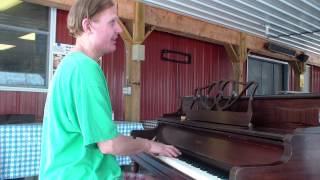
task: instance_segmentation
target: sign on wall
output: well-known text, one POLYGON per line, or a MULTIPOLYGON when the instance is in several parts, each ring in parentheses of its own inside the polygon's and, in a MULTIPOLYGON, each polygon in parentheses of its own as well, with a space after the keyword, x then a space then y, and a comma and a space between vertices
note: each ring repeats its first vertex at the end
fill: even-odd
MULTIPOLYGON (((55 43, 53 47, 53 73, 55 72, 58 66, 61 62, 64 57, 76 46, 74 45, 58 43, 55 43)), ((99 58, 99 60, 97 62, 101 67, 102 63, 102 58, 99 58)))
POLYGON ((74 45, 58 43, 55 43, 53 47, 53 73, 55 72, 62 59, 74 48, 74 45))

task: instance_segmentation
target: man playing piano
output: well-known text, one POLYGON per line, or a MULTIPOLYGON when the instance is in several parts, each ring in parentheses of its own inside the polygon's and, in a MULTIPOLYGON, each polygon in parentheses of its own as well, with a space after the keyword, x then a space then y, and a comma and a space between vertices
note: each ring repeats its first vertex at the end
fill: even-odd
POLYGON ((55 73, 49 88, 45 107, 42 138, 40 172, 39 177, 46 180, 55 179, 83 179, 87 180, 96 179, 121 179, 121 169, 117 163, 114 155, 129 155, 144 152, 163 155, 170 157, 175 157, 181 154, 179 150, 172 146, 159 143, 140 138, 134 139, 124 136, 118 134, 116 127, 112 120, 112 110, 110 102, 108 90, 103 72, 97 62, 99 58, 105 54, 113 52, 116 48, 116 40, 118 35, 122 30, 117 22, 117 11, 112 0, 77 0, 70 10, 68 18, 68 28, 70 32, 76 39, 75 49, 64 58, 55 73))

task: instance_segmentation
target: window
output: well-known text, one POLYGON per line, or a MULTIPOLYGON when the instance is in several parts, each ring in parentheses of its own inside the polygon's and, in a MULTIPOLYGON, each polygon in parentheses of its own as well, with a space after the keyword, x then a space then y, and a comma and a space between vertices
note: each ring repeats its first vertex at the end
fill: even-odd
POLYGON ((43 6, 25 2, 18 0, 8 0, 8 2, 16 2, 11 6, 4 8, 0 6, 0 84, 1 90, 10 88, 16 90, 23 90, 32 89, 36 91, 40 89, 47 89, 49 79, 49 42, 51 41, 50 36, 50 8, 43 6))
POLYGON ((249 57, 248 55, 248 81, 254 81, 258 82, 259 85, 257 91, 256 90, 256 95, 269 95, 280 94, 285 91, 288 91, 288 87, 289 67, 288 63, 267 58, 265 58, 257 56, 250 55, 249 57))

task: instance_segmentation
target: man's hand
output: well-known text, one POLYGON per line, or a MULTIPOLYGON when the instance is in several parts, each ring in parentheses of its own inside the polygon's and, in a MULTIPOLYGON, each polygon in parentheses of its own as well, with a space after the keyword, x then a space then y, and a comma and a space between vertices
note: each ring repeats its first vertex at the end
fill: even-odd
POLYGON ((171 145, 167 145, 153 141, 149 141, 150 147, 148 152, 152 154, 160 155, 170 157, 176 157, 180 155, 181 155, 181 153, 178 149, 171 145))
POLYGON ((104 154, 123 155, 128 155, 137 154, 141 152, 145 152, 153 154, 166 156, 169 157, 176 157, 180 155, 181 155, 181 153, 178 149, 171 145, 167 145, 157 142, 137 137, 136 139, 132 139, 132 137, 125 136, 121 135, 120 135, 113 139, 100 142, 97 143, 98 146, 100 151, 104 154))

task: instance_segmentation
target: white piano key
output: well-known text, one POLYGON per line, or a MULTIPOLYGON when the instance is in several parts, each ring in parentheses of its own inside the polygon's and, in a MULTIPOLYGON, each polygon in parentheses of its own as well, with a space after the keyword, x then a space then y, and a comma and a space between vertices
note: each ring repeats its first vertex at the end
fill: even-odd
POLYGON ((205 171, 204 171, 199 168, 192 166, 192 165, 185 162, 176 158, 172 158, 163 156, 157 156, 158 158, 170 166, 171 166, 181 172, 197 180, 217 180, 221 179, 216 176, 211 174, 210 174, 205 171))

